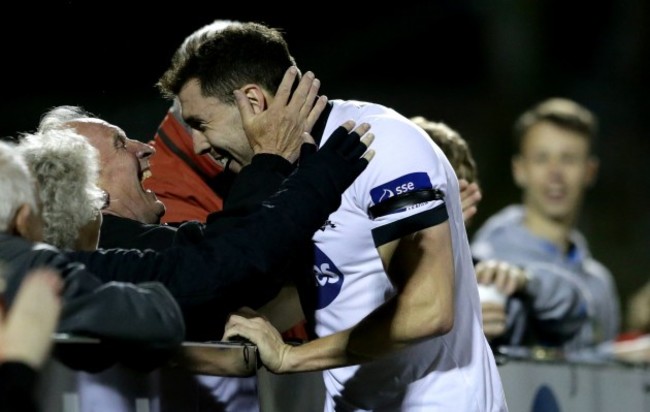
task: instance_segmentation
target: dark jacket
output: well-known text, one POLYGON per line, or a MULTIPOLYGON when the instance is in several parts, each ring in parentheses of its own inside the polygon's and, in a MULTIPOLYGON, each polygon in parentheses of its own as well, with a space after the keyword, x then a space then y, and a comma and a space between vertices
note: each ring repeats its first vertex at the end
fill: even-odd
POLYGON ((162 250, 173 244, 176 232, 176 227, 164 224, 146 224, 130 219, 108 214, 104 214, 100 234, 99 247, 105 249, 117 248, 128 249, 143 249, 148 248, 156 250, 162 250))
POLYGON ((22 238, 0 233, 0 261, 6 262, 7 288, 4 295, 7 307, 10 307, 24 277, 31 269, 46 266, 58 270, 64 280, 63 305, 57 332, 99 338, 102 343, 81 347, 57 346, 54 351, 55 356, 70 368, 92 371, 102 370, 118 361, 137 369, 150 369, 177 349, 184 339, 185 330, 181 312, 170 293, 158 281, 138 284, 116 282, 104 283, 82 265, 68 258, 67 254, 49 245, 39 243, 35 244, 22 238), (87 356, 81 356, 84 351, 87 356))

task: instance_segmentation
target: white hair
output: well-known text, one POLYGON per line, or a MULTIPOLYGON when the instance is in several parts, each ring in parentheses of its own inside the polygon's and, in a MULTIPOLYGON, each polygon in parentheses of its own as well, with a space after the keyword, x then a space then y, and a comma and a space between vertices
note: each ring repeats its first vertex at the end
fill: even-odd
POLYGON ((27 203, 35 212, 39 211, 34 182, 28 167, 15 145, 0 141, 0 232, 7 232, 20 206, 27 203))
POLYGON ((41 133, 56 129, 67 128, 70 122, 91 118, 96 118, 93 114, 78 106, 62 105, 63 106, 58 106, 51 109, 42 116, 38 127, 37 131, 41 133))
POLYGON ((18 147, 37 181, 43 208, 44 229, 43 234, 44 241, 60 248, 74 248, 80 229, 97 216, 105 201, 105 194, 96 184, 98 180, 98 152, 87 140, 72 129, 50 129, 43 133, 25 134, 18 147))

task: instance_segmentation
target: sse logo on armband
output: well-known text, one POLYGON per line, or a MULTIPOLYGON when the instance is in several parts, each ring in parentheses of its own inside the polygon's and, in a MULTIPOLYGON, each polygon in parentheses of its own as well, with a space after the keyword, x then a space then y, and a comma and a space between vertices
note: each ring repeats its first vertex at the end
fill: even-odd
POLYGON ((327 306, 339 295, 344 279, 343 275, 334 264, 318 247, 314 246, 314 271, 317 293, 316 309, 321 309, 327 306))
MULTIPOLYGON (((428 189, 432 189, 432 185, 429 177, 426 172, 417 172, 415 173, 408 174, 374 188, 370 192, 371 198, 375 205, 379 204, 386 200, 395 196, 418 190, 428 189)), ((405 210, 405 208, 393 211, 397 212, 405 210)))

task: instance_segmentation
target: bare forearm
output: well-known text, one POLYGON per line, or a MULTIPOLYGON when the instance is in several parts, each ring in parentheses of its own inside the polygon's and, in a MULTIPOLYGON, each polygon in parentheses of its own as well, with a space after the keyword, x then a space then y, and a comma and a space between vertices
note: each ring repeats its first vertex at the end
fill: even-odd
MULTIPOLYGON (((363 363, 374 360, 401 349, 425 337, 433 336, 428 332, 424 336, 421 332, 430 330, 430 324, 421 314, 426 312, 425 308, 419 310, 412 306, 400 310, 397 297, 390 300, 373 312, 352 328, 294 347, 289 351, 283 368, 288 372, 298 372, 319 370, 363 363)), ((435 334, 441 334, 446 331, 441 329, 435 334)))
POLYGON ((285 373, 302 372, 322 370, 344 366, 360 362, 350 357, 347 351, 347 347, 350 331, 346 330, 296 346, 290 348, 281 369, 276 373, 285 373))

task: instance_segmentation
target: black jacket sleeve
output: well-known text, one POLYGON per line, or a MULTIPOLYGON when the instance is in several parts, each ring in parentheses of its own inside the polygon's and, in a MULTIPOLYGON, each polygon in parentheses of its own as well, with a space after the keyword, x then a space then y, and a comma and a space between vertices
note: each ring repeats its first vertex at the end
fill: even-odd
POLYGON ((176 232, 176 227, 164 224, 147 224, 126 218, 105 214, 103 217, 100 234, 100 247, 105 249, 114 248, 123 248, 127 249, 132 248, 140 249, 149 248, 156 250, 160 250, 169 247, 173 242, 176 232))
POLYGON ((242 215, 249 214, 258 208, 264 200, 268 198, 277 191, 283 181, 292 173, 295 168, 290 162, 280 156, 269 154, 257 154, 253 158, 251 163, 242 169, 235 179, 228 195, 225 199, 223 210, 227 213, 236 212, 242 215))
MULTIPOLYGON (((208 231, 196 224, 187 223, 180 226, 174 242, 179 245, 197 243, 205 236, 220 236, 232 229, 239 223, 239 219, 254 212, 262 207, 262 203, 278 190, 281 184, 296 167, 280 156, 268 154, 259 154, 254 156, 251 163, 242 169, 235 179, 228 196, 224 199, 224 210, 208 215, 208 231)), ((293 259, 288 260, 283 267, 256 278, 255 282, 248 281, 248 277, 243 277, 239 280, 235 279, 221 299, 213 299, 205 304, 183 305, 188 339, 199 341, 220 339, 229 314, 244 305, 257 309, 275 297, 289 278, 305 277, 305 273, 311 273, 311 266, 299 266, 298 262, 312 255, 303 251, 296 251, 293 259)))

